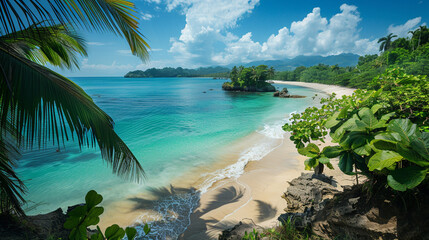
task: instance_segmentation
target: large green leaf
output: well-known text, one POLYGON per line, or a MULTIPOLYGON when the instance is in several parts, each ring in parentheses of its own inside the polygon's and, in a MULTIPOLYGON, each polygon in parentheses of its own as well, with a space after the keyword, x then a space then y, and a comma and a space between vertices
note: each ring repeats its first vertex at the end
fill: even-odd
POLYGON ((102 202, 103 198, 102 195, 98 194, 95 190, 91 190, 86 194, 85 199, 85 201, 88 209, 91 209, 102 202))
POLYGON ((114 172, 122 176, 140 180, 144 173, 139 162, 130 150, 114 131, 112 119, 94 103, 90 97, 77 85, 68 79, 44 67, 5 50, 0 47, 0 90, 1 107, 0 118, 0 128, 4 128, 10 118, 10 124, 16 127, 17 144, 32 147, 36 142, 40 148, 50 140, 58 144, 63 141, 76 137, 80 146, 99 146, 103 159, 112 166, 114 172))
POLYGON ((427 169, 421 167, 415 166, 411 166, 409 167, 403 168, 393 171, 389 174, 387 178, 388 182, 388 185, 394 189, 400 191, 405 191, 408 189, 412 189, 418 186, 425 178, 427 173, 427 169))
POLYGON ((407 146, 409 146, 413 137, 413 136, 417 136, 418 132, 417 129, 417 125, 412 123, 409 119, 395 119, 391 121, 390 121, 387 127, 387 130, 393 132, 398 133, 401 138, 401 142, 407 146))
POLYGON ((319 147, 315 144, 313 143, 309 143, 306 147, 302 148, 299 148, 298 151, 300 154, 309 157, 315 157, 319 155, 320 151, 319 147))
POLYGON ((127 238, 129 239, 127 240, 133 240, 137 234, 137 232, 135 228, 131 227, 127 227, 125 230, 127 238))
POLYGON ((411 146, 413 150, 414 150, 427 160, 429 160, 429 132, 424 132, 420 134, 420 137, 413 138, 411 141, 411 146))
POLYGON ((414 163, 422 167, 429 166, 429 161, 421 156, 421 155, 412 148, 410 146, 406 146, 402 144, 397 144, 397 147, 396 152, 400 154, 402 156, 409 161, 414 163))
POLYGON ((375 154, 370 158, 368 162, 368 166, 370 171, 379 170, 381 170, 390 166, 397 162, 402 160, 402 156, 395 152, 391 151, 380 151, 375 154))
POLYGON ((343 148, 340 146, 328 146, 324 148, 322 152, 324 156, 328 157, 329 158, 333 158, 337 157, 343 152, 343 148))
POLYGON ((70 28, 84 28, 88 30, 95 30, 101 32, 109 31, 125 38, 128 43, 132 53, 143 60, 147 59, 149 55, 147 50, 149 47, 139 29, 138 14, 132 2, 125 0, 72 0, 62 1, 56 0, 34 1, 11 0, 2 2, 2 14, 0 14, 2 30, 5 35, 20 31, 31 25, 42 24, 47 27, 59 24, 64 25, 69 25, 70 28))
POLYGON ((116 224, 114 224, 106 229, 105 233, 105 237, 110 240, 117 240, 122 239, 125 235, 125 231, 116 224))
POLYGON ((339 117, 340 113, 341 112, 335 112, 333 115, 328 118, 325 124, 325 127, 329 129, 329 128, 333 128, 334 127, 338 124, 340 123, 340 121, 336 119, 339 117))
POLYGON ((339 167, 344 173, 349 174, 353 174, 353 167, 355 160, 354 162, 354 158, 353 153, 349 152, 346 152, 340 156, 339 167))
POLYGON ((375 128, 375 127, 378 123, 378 122, 370 108, 364 108, 360 110, 358 114, 360 118, 360 120, 356 120, 356 124, 357 128, 356 130, 362 130, 363 128, 367 128, 371 130, 375 128))

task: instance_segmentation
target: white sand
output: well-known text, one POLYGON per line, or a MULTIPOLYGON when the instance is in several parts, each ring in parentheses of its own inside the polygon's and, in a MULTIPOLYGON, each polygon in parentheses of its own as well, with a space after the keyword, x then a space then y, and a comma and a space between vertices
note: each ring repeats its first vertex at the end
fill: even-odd
POLYGON ((356 89, 345 87, 335 85, 331 85, 316 83, 303 82, 289 81, 271 80, 273 83, 278 84, 283 84, 290 85, 299 86, 316 89, 325 92, 329 94, 336 93, 337 97, 341 97, 343 95, 352 95, 353 93, 356 89))

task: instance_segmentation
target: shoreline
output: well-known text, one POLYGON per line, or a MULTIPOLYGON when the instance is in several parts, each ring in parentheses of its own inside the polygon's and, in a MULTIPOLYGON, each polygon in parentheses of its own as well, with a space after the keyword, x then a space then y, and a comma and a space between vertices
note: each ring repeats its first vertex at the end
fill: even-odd
MULTIPOLYGON (((284 132, 281 139, 277 139, 269 151, 258 159, 250 159, 242 166, 244 170, 237 176, 226 176, 220 179, 214 179, 203 192, 198 192, 208 179, 208 175, 217 173, 239 163, 245 151, 262 144, 261 138, 267 137, 256 130, 248 136, 240 139, 232 146, 234 150, 232 154, 221 156, 220 161, 205 166, 201 168, 192 169, 190 173, 185 173, 186 177, 181 177, 171 183, 171 188, 164 188, 164 197, 174 197, 171 192, 177 191, 181 194, 188 194, 191 189, 197 190, 198 198, 191 213, 178 209, 171 215, 185 215, 180 217, 189 218, 188 223, 181 232, 179 239, 216 239, 222 230, 233 226, 243 219, 253 219, 260 226, 269 227, 276 224, 278 217, 286 206, 286 201, 281 197, 286 189, 289 181, 299 176, 304 171, 303 162, 306 158, 299 155, 289 138, 289 134, 284 132)), ((157 223, 166 216, 160 216, 150 206, 159 200, 159 196, 152 196, 146 191, 131 197, 140 200, 142 208, 136 209, 136 203, 128 200, 117 202, 107 208, 99 224, 102 229, 114 223, 124 226, 137 225, 150 219, 157 223), (158 215, 157 219, 153 220, 153 217, 158 215)), ((296 82, 275 81, 274 84, 286 84, 311 88, 326 93, 351 94, 354 90, 349 88, 319 84, 296 82)), ((274 139, 266 139, 270 141, 274 139)))
MULTIPOLYGON (((290 134, 285 132, 281 144, 258 161, 251 161, 244 167, 244 173, 235 179, 224 179, 217 182, 205 193, 201 195, 199 206, 195 209, 191 215, 191 223, 179 239, 217 239, 218 235, 225 229, 232 227, 241 221, 250 219, 257 225, 263 227, 270 227, 274 226, 278 223, 277 218, 283 212, 287 205, 286 201, 281 197, 286 190, 289 184, 288 182, 306 172, 303 163, 306 157, 299 155, 294 145, 289 139, 290 134)), ((339 98, 343 95, 352 95, 355 89, 345 87, 313 83, 281 81, 272 81, 276 84, 281 84, 299 86, 310 88, 330 94, 336 93, 339 98)), ((328 169, 324 171, 328 176, 333 176, 337 179, 339 190, 341 185, 353 183, 353 177, 345 176, 337 167, 333 170, 328 169)), ((330 141, 324 144, 318 144, 322 146, 330 145, 330 141)))
POLYGON ((335 85, 331 85, 318 83, 302 82, 291 81, 271 80, 267 80, 272 82, 275 84, 280 84, 298 86, 315 89, 324 92, 328 94, 332 94, 334 93, 338 96, 336 97, 340 97, 343 95, 352 95, 353 93, 356 89, 341 86, 335 85))

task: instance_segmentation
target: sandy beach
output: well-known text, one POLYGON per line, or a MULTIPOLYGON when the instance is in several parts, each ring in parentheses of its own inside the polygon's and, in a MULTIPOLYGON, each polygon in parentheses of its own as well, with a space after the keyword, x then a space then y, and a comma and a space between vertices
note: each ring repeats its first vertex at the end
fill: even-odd
MULTIPOLYGON (((269 145, 275 149, 259 159, 251 160, 245 165, 244 172, 239 177, 227 178, 217 181, 201 195, 196 207, 190 216, 190 224, 178 239, 217 239, 222 230, 233 226, 242 221, 251 221, 255 224, 262 227, 271 227, 277 225, 277 217, 286 209, 286 201, 281 197, 288 187, 288 182, 305 172, 303 163, 306 157, 299 155, 294 145, 289 139, 289 133, 285 133, 282 139, 277 139, 269 145)), ((110 204, 101 220, 100 225, 102 229, 114 223, 119 224, 123 227, 147 220, 143 216, 156 214, 151 210, 154 204, 161 198, 170 196, 181 191, 185 192, 193 188, 200 189, 207 179, 206 174, 215 172, 226 168, 237 163, 244 150, 250 147, 260 145, 261 141, 268 141, 262 134, 255 132, 230 146, 229 154, 221 157, 222 161, 217 163, 197 168, 191 172, 171 183, 172 188, 159 189, 155 194, 141 193, 126 200, 110 204)), ((352 94, 355 89, 314 83, 273 81, 277 84, 286 84, 311 88, 331 94, 335 92, 339 96, 352 94)), ((342 174, 337 167, 335 170, 326 169, 325 174, 335 177, 338 182, 338 189, 342 185, 350 185, 355 178, 342 174)), ((321 148, 330 143, 320 144, 321 148)), ((338 165, 333 161, 334 166, 338 165)), ((181 214, 176 212, 171 214, 181 214)))
MULTIPOLYGON (((288 187, 288 182, 297 177, 303 172, 305 172, 303 163, 306 158, 298 154, 294 145, 289 139, 288 134, 285 134, 285 138, 279 147, 258 161, 254 161, 250 162, 246 165, 244 174, 236 179, 227 179, 218 182, 204 194, 201 197, 199 205, 194 211, 191 216, 191 223, 180 239, 216 239, 222 230, 235 225, 241 221, 252 221, 257 225, 263 227, 271 227, 277 225, 277 218, 283 211, 286 207, 286 201, 281 197, 288 187)), ((285 84, 313 88, 325 92, 329 94, 336 93, 338 97, 345 95, 351 95, 355 89, 337 86, 314 83, 296 82, 272 81, 277 84, 285 84)), ((344 175, 337 167, 334 170, 326 169, 325 174, 334 177, 338 182, 338 188, 341 189, 341 185, 349 185, 354 181, 353 177, 344 175)), ((333 162, 334 167, 338 164, 333 162)))
POLYGON ((316 89, 324 92, 328 94, 332 94, 334 93, 338 96, 336 97, 340 97, 343 95, 352 95, 353 93, 356 89, 339 86, 335 85, 331 85, 316 83, 303 82, 289 81, 271 80, 273 83, 278 84, 284 84, 298 86, 316 89))

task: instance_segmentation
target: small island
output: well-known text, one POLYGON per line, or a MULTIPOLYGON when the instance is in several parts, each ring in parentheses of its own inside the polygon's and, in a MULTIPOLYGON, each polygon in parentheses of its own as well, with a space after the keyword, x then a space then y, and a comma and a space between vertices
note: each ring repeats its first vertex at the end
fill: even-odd
POLYGON ((305 98, 305 96, 297 95, 290 95, 288 89, 286 88, 284 88, 280 91, 275 91, 273 95, 274 97, 285 98, 305 98))
POLYGON ((264 65, 258 65, 260 66, 246 68, 242 66, 238 67, 234 66, 230 73, 230 82, 226 82, 222 84, 222 89, 226 91, 254 92, 275 92, 275 87, 266 81, 268 79, 274 77, 274 69, 264 65))

